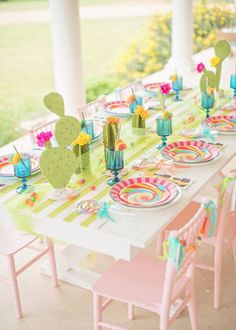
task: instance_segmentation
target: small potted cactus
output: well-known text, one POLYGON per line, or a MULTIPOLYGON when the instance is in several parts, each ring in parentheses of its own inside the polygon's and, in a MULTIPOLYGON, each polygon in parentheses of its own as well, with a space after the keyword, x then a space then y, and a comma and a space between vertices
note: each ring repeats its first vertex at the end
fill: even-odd
POLYGON ((71 177, 74 173, 76 168, 76 157, 72 150, 67 148, 78 136, 80 132, 80 124, 78 120, 71 116, 66 116, 64 113, 64 102, 62 96, 59 94, 54 92, 45 96, 44 101, 45 106, 51 111, 57 114, 60 118, 56 124, 55 129, 55 136, 59 147, 52 147, 50 143, 45 143, 46 150, 41 154, 40 161, 40 168, 43 174, 47 178, 48 182, 57 190, 49 193, 49 198, 54 199, 66 199, 71 192, 66 186, 69 182, 71 177))
POLYGON ((103 139, 104 147, 113 150, 115 149, 115 144, 118 137, 120 119, 116 117, 110 117, 112 116, 108 117, 105 124, 103 128, 103 139))
POLYGON ((144 134, 145 132, 146 124, 146 120, 149 116, 149 115, 148 111, 143 108, 143 106, 138 106, 135 111, 132 117, 132 132, 135 134, 144 134))
POLYGON ((75 141, 73 141, 73 151, 77 158, 77 167, 75 171, 75 174, 79 174, 80 173, 84 170, 89 169, 90 165, 89 145, 89 144, 91 140, 91 136, 82 131, 79 135, 75 141))

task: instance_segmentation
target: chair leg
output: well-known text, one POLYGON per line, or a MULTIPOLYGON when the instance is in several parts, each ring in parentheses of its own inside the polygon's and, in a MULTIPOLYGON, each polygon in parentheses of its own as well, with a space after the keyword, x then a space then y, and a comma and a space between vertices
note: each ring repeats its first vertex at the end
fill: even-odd
POLYGON ((235 273, 236 271, 236 237, 232 242, 233 254, 234 259, 234 263, 235 273))
POLYGON ((98 323, 102 321, 102 297, 95 293, 93 294, 93 298, 94 316, 94 330, 102 330, 102 328, 98 323))
POLYGON ((128 318, 129 320, 133 320, 134 318, 134 305, 130 303, 128 305, 128 318))
POLYGON ((221 284, 222 266, 222 255, 218 255, 218 257, 215 256, 214 267, 214 307, 215 309, 219 309, 220 305, 221 284))
POLYGON ((56 262, 55 256, 54 247, 53 243, 47 239, 48 254, 50 266, 52 277, 53 282, 54 286, 58 286, 59 285, 57 273, 56 262))
POLYGON ((7 258, 9 267, 11 283, 13 294, 16 310, 16 314, 17 318, 22 318, 23 316, 22 308, 21 306, 19 290, 18 286, 16 270, 14 259, 13 255, 8 255, 7 258))
POLYGON ((196 314, 196 305, 195 290, 194 279, 192 279, 190 285, 190 292, 189 290, 190 297, 190 301, 189 301, 187 306, 188 306, 189 315, 191 324, 192 330, 198 330, 198 326, 196 314))

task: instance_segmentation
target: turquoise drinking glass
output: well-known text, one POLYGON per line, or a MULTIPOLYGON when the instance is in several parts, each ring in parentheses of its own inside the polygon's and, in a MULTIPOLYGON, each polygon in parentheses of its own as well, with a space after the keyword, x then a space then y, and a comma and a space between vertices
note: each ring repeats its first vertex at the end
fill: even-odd
POLYGON ((27 185, 27 177, 29 177, 30 176, 32 171, 31 164, 31 160, 29 156, 25 155, 23 155, 17 164, 14 165, 14 175, 19 178, 21 179, 22 185, 18 187, 17 186, 16 192, 20 194, 29 188, 29 185, 27 185))
POLYGON ((136 95, 135 100, 136 105, 141 106, 143 105, 143 100, 142 96, 137 96, 136 95))
POLYGON ((182 101, 182 100, 179 95, 179 93, 182 89, 183 91, 183 81, 182 77, 178 77, 175 81, 172 81, 172 88, 175 92, 176 94, 174 100, 175 101, 182 101))
POLYGON ((202 92, 201 96, 202 96, 201 102, 201 106, 206 110, 206 118, 209 118, 210 110, 210 109, 214 107, 214 101, 215 101, 214 97, 214 93, 209 94, 206 92, 202 92))
POLYGON ((157 120, 156 131, 157 135, 162 137, 162 143, 158 145, 157 146, 158 149, 162 149, 167 143, 167 137, 171 135, 172 133, 172 118, 169 118, 165 119, 161 117, 160 116, 157 120))
POLYGON ((95 136, 94 129, 94 122, 90 120, 86 120, 86 124, 83 126, 82 131, 83 131, 91 136, 92 140, 93 140, 95 136))
POLYGON ((114 176, 114 177, 110 179, 107 181, 108 185, 112 185, 111 186, 119 182, 120 180, 118 176, 119 175, 119 171, 123 169, 124 167, 124 162, 123 151, 117 151, 113 149, 106 148, 105 153, 106 169, 111 171, 114 176))
POLYGON ((130 103, 129 107, 130 113, 134 113, 134 112, 136 108, 137 107, 136 102, 131 102, 133 103, 130 103))
POLYGON ((236 94, 236 74, 231 74, 230 79, 230 88, 234 90, 234 95, 233 95, 235 98, 236 94))

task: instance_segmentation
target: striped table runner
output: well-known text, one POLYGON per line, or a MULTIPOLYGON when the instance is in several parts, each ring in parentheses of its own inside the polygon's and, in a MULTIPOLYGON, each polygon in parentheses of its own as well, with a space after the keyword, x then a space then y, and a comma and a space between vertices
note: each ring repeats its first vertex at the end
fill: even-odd
MULTIPOLYGON (((55 201, 47 198, 47 192, 52 189, 40 173, 35 175, 28 180, 32 190, 39 193, 39 198, 32 209, 25 203, 25 199, 28 193, 22 195, 18 195, 15 190, 19 184, 19 180, 5 187, 0 190, 0 203, 4 204, 11 212, 16 220, 18 227, 21 222, 21 229, 26 230, 30 228, 34 216, 55 221, 62 221, 68 223, 68 226, 72 222, 84 227, 99 228, 100 221, 96 215, 81 215, 76 212, 75 205, 78 201, 93 199, 101 201, 111 201, 109 193, 110 189, 106 182, 108 179, 105 173, 104 153, 102 142, 93 145, 90 154, 91 174, 87 175, 84 183, 74 183, 73 187, 79 190, 79 196, 72 200, 64 201, 55 201)), ((144 135, 138 135, 132 134, 131 123, 130 118, 125 120, 122 124, 121 133, 121 138, 125 140, 128 146, 124 154, 126 166, 129 170, 125 178, 129 178, 144 174, 132 169, 132 164, 139 158, 144 155, 159 155, 155 145, 160 142, 160 138, 155 134, 155 122, 158 115, 160 115, 160 111, 151 110, 146 126, 150 128, 148 134, 144 135)), ((167 102, 167 109, 173 113, 174 134, 169 139, 169 143, 182 138, 176 134, 182 127, 184 122, 187 127, 197 127, 204 118, 204 112, 199 110, 199 105, 195 103, 194 97, 197 93, 196 89, 184 94, 184 102, 174 102, 169 99, 167 102), (195 121, 187 121, 190 114, 195 116, 195 121)), ((226 101, 223 99, 218 99, 216 109, 226 101)))

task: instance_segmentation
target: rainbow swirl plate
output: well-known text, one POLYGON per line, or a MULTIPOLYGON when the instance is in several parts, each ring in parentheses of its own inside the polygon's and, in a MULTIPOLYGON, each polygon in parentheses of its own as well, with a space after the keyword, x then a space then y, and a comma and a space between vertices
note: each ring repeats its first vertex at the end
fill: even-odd
POLYGON ((198 165, 206 164, 220 157, 221 155, 221 150, 215 146, 204 141, 196 141, 191 140, 187 141, 180 141, 172 143, 164 147, 161 152, 163 157, 167 159, 173 160, 174 162, 183 164, 183 163, 187 164, 198 165))
POLYGON ((162 179, 158 178, 144 177, 140 177, 138 178, 131 178, 120 182, 111 188, 110 194, 112 199, 116 202, 120 203, 127 206, 138 208, 150 208, 163 206, 172 202, 177 199, 175 198, 180 195, 181 191, 179 187, 175 184, 167 180, 162 179))
POLYGON ((220 133, 236 133, 236 116, 232 116, 222 115, 220 116, 213 116, 204 120, 202 123, 202 125, 212 129, 216 130, 220 133))

